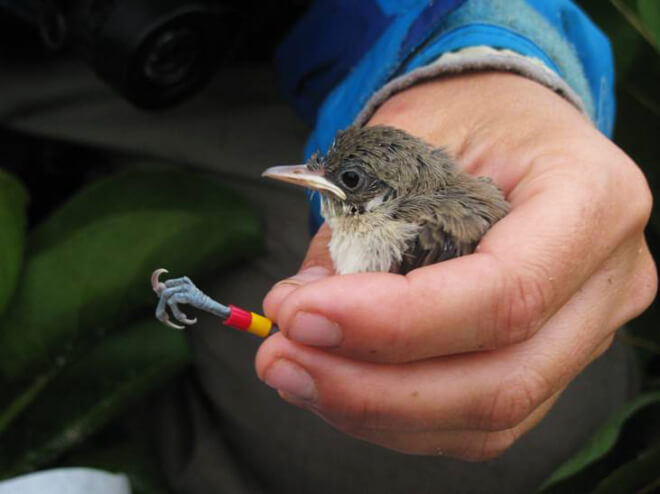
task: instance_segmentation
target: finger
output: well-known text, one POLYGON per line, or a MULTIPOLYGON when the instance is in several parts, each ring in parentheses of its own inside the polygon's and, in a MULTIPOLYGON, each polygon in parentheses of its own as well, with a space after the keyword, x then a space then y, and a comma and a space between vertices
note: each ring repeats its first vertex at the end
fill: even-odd
POLYGON ((353 361, 318 350, 293 344, 281 336, 273 336, 259 351, 257 365, 262 379, 296 404, 316 412, 331 424, 344 431, 369 430, 391 431, 422 434, 432 431, 468 430, 475 431, 502 431, 517 426, 573 376, 577 370, 551 383, 548 378, 525 366, 533 365, 520 355, 486 355, 457 356, 408 364, 387 365, 353 361))
MULTIPOLYGON (((522 436, 537 425, 545 416, 554 405, 565 389, 565 386, 561 391, 556 393, 534 410, 528 417, 515 427, 501 431, 488 432, 469 430, 418 432, 403 432, 379 429, 358 429, 354 430, 346 429, 341 431, 359 439, 407 454, 419 454, 441 456, 448 456, 470 461, 482 461, 491 459, 501 455, 505 451, 522 436)), ((605 352, 613 340, 613 336, 608 338, 596 348, 593 357, 597 358, 605 352)), ((286 396, 281 397, 294 405, 298 405, 295 400, 291 400, 286 396)), ((329 419, 317 412, 325 420, 332 423, 329 419)), ((341 424, 334 424, 337 428, 341 428, 341 424)))
POLYGON ((470 461, 484 461, 500 456, 523 435, 537 425, 552 407, 561 394, 557 393, 540 406, 520 424, 512 428, 501 431, 489 432, 466 430, 439 431, 416 433, 410 433, 376 429, 341 430, 346 434, 405 454, 448 456, 470 461))
POLYGON ((493 351, 473 353, 400 364, 386 364, 353 360, 343 356, 295 343, 280 335, 269 338, 259 350, 256 363, 259 376, 271 386, 292 396, 299 394, 301 402, 318 411, 335 423, 343 424, 347 427, 420 432, 438 430, 503 430, 517 426, 538 407, 570 382, 586 365, 609 345, 614 329, 623 322, 616 292, 609 289, 611 282, 618 283, 624 275, 605 268, 595 276, 559 311, 555 314, 535 337, 520 344, 493 351))
POLYGON ((299 272, 291 277, 277 283, 266 296, 263 303, 266 316, 277 321, 278 317, 279 307, 284 299, 299 287, 330 276, 335 273, 328 249, 328 244, 331 234, 330 228, 324 223, 314 237, 313 237, 301 266, 299 272))
POLYGON ((591 186, 580 182, 584 177, 576 173, 570 181, 564 166, 562 171, 543 171, 525 193, 519 193, 512 212, 497 224, 484 238, 477 253, 416 270, 405 277, 383 273, 370 273, 326 278, 300 287, 280 298, 276 318, 283 333, 295 341, 322 346, 336 346, 342 351, 357 358, 391 361, 413 360, 435 356, 502 347, 528 339, 551 317, 619 245, 633 230, 641 232, 646 219, 627 213, 638 206, 611 198, 605 192, 611 190, 596 179, 591 186))

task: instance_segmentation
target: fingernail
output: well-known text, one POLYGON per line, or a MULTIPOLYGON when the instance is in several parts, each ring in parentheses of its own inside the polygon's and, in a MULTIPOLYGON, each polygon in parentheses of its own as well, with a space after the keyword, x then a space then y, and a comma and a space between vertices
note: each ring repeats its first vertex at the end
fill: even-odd
POLYGON ((300 366, 286 359, 279 359, 268 368, 264 376, 264 382, 282 394, 288 395, 296 401, 300 401, 311 402, 315 401, 317 393, 315 384, 311 376, 300 366))
POLYGON ((331 347, 339 345, 342 339, 342 333, 340 327, 326 318, 319 315, 305 312, 300 312, 296 314, 292 323, 285 333, 287 338, 303 344, 322 347, 331 347))

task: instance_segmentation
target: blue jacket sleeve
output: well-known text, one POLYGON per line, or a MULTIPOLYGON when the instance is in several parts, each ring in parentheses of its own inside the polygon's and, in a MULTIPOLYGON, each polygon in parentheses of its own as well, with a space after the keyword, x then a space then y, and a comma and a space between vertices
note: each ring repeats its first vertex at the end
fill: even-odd
MULTIPOLYGON (((585 110, 600 130, 608 136, 612 134, 615 108, 614 93, 614 64, 608 39, 571 0, 317 0, 283 43, 277 53, 278 80, 285 95, 296 109, 314 129, 307 145, 306 155, 316 151, 326 152, 337 131, 350 125, 373 94, 394 77, 408 73, 432 62, 445 53, 473 46, 486 46, 508 50, 537 59, 565 81, 580 98, 585 110)), ((320 221, 317 206, 312 223, 317 226, 320 221)))

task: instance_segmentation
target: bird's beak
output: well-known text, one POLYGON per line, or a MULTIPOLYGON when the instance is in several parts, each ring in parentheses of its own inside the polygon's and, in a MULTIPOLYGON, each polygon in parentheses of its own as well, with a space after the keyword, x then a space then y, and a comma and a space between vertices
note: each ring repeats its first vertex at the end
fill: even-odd
POLYGON ((325 178, 322 170, 310 170, 305 164, 299 165, 277 166, 269 168, 262 173, 262 176, 271 178, 299 185, 316 190, 331 192, 344 201, 347 197, 345 192, 339 187, 325 178))

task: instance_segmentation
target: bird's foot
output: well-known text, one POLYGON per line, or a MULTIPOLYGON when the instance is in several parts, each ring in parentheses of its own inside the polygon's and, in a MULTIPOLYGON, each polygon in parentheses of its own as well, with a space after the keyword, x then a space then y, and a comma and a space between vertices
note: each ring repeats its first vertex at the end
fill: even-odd
POLYGON ((158 269, 152 273, 151 284, 153 289, 158 296, 159 300, 155 313, 157 318, 168 326, 178 329, 184 329, 186 325, 192 325, 198 322, 196 318, 189 319, 179 308, 178 304, 187 304, 205 310, 209 298, 200 290, 196 287, 188 277, 184 277, 167 280, 164 282, 159 281, 159 275, 169 272, 165 269, 158 269), (172 322, 166 309, 169 307, 175 320, 183 324, 181 325, 172 322))

